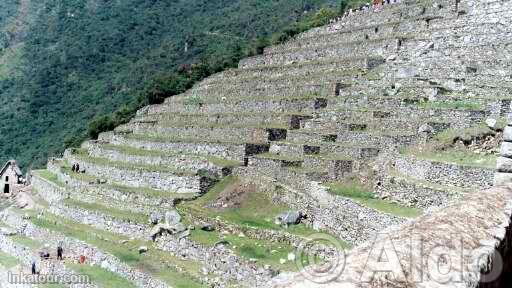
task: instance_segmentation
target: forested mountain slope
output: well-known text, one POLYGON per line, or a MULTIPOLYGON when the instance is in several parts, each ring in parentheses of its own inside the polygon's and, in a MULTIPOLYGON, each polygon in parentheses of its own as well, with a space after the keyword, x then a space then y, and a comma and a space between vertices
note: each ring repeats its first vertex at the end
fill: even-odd
POLYGON ((24 167, 42 165, 48 156, 62 151, 66 143, 79 142, 86 133, 89 122, 99 115, 107 114, 132 101, 157 77, 164 77, 185 64, 192 64, 202 59, 217 67, 232 66, 255 39, 262 36, 267 36, 325 5, 335 5, 335 0, 294 0, 282 1, 246 0, 189 0, 167 1, 126 0, 122 1, 74 0, 1 0, 0 8, 0 163, 9 158, 17 158, 24 167))

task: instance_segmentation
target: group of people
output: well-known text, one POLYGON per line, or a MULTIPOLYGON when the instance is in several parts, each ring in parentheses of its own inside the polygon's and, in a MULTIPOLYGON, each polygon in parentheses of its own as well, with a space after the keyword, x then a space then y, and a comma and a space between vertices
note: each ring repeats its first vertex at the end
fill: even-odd
POLYGON ((72 166, 72 172, 79 173, 80 171, 80 165, 78 163, 74 163, 72 166))
MULTIPOLYGON (((39 256, 42 261, 49 260, 50 258, 50 253, 46 250, 44 250, 39 252, 39 256)), ((57 247, 56 256, 57 254, 57 260, 62 261, 63 259, 63 251, 62 244, 59 244, 57 247)), ((37 267, 37 263, 36 259, 33 259, 31 265, 31 271, 32 275, 38 274, 37 267)))

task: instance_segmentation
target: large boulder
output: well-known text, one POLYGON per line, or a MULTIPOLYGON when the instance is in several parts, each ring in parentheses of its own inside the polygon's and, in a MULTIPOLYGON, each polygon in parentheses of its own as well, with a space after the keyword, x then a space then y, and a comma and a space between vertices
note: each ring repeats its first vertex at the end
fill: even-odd
POLYGON ((160 223, 163 219, 164 217, 161 213, 157 212, 152 212, 149 217, 149 220, 151 224, 156 225, 160 223))
POLYGON ((503 140, 507 142, 512 142, 512 127, 510 126, 506 126, 508 127, 505 127, 503 134, 503 140))
POLYGON ((298 211, 289 211, 281 214, 276 217, 276 222, 277 224, 287 226, 300 224, 300 223, 305 217, 305 216, 302 212, 298 211))
POLYGON ((165 214, 165 223, 169 225, 173 225, 177 223, 181 222, 181 217, 179 213, 176 210, 172 209, 174 210, 167 211, 165 214))
POLYGON ((174 235, 187 231, 187 227, 184 224, 180 223, 170 224, 164 223, 166 224, 158 224, 153 227, 150 232, 150 238, 154 241, 155 241, 157 237, 161 236, 165 233, 172 235, 174 235))

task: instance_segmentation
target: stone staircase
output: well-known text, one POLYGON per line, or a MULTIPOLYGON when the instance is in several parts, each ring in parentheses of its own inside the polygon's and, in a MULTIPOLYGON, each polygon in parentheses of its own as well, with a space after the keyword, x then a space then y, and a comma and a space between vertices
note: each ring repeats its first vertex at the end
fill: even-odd
MULTIPOLYGON (((480 126, 488 119, 500 120, 508 111, 512 98, 510 22, 511 1, 432 1, 426 0, 387 5, 379 12, 359 12, 335 23, 306 32, 283 44, 267 48, 262 55, 242 60, 238 67, 211 76, 181 95, 166 99, 164 103, 143 108, 132 121, 83 144, 81 148, 68 150, 61 159, 50 159, 47 170, 34 172, 33 191, 44 202, 30 219, 23 219, 19 211, 11 209, 2 212, 9 225, 16 228, 24 226, 23 235, 55 245, 56 241, 66 240, 68 249, 87 249, 94 264, 130 281, 137 287, 264 287, 283 268, 282 263, 260 263, 233 246, 228 248, 192 237, 161 237, 155 243, 147 241, 153 226, 148 220, 153 213, 163 213, 207 197, 227 178, 232 177, 285 191, 272 194, 272 200, 287 208, 306 212, 308 229, 328 233, 351 244, 363 243, 379 230, 409 221, 408 217, 384 210, 353 197, 333 194, 326 184, 357 178, 365 180, 380 203, 425 211, 446 205, 462 196, 492 185, 493 170, 487 167, 400 153, 403 148, 432 144, 438 136, 480 126), (136 255, 137 246, 149 246, 149 254, 136 255), (81 173, 70 171, 74 163, 80 163, 81 173), (92 232, 83 236, 81 229, 92 232)), ((187 225, 199 227, 203 223, 213 223, 223 232, 239 234, 262 247, 276 243, 284 247, 296 247, 308 237, 275 227, 251 227, 210 215, 205 207, 201 212, 191 209, 180 211, 187 225)))

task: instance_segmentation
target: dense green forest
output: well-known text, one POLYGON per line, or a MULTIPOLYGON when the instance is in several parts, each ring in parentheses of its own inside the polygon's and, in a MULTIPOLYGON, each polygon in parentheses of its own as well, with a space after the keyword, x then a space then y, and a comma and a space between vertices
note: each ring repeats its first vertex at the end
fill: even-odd
POLYGON ((272 41, 280 41, 313 25, 322 24, 323 18, 318 22, 312 17, 321 7, 332 7, 321 11, 331 17, 330 11, 339 11, 339 1, 327 0, 133 0, 114 1, 93 0, 1 0, 0 5, 0 160, 17 159, 24 168, 43 166, 47 158, 62 152, 66 146, 75 145, 90 135, 108 129, 131 116, 136 108, 179 92, 203 77, 236 64, 239 59, 258 50, 272 41))

